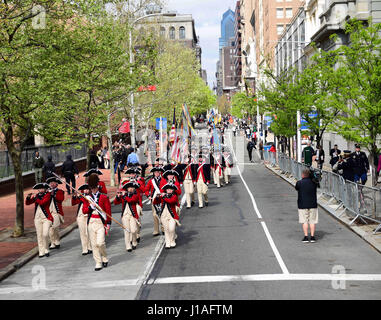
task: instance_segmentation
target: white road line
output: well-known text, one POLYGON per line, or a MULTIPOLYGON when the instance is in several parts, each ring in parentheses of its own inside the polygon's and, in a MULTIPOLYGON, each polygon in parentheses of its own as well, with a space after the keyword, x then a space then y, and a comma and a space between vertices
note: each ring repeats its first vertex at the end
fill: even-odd
MULTIPOLYGON (((267 227, 265 222, 263 220, 261 224, 263 228, 270 245, 274 253, 283 273, 285 274, 289 274, 289 272, 277 248, 267 227)), ((262 216, 259 211, 255 199, 246 182, 243 178, 239 165, 237 165, 237 169, 241 179, 247 190, 251 199, 253 206, 258 218, 262 219, 262 216)), ((229 133, 229 140, 231 149, 234 157, 236 161, 238 164, 238 160, 234 151, 234 149, 231 137, 231 133, 229 133)))
MULTIPOLYGON (((143 273, 141 277, 139 277, 138 282, 141 286, 146 284, 153 269, 163 249, 165 244, 165 240, 164 236, 160 236, 160 238, 155 248, 154 254, 150 260, 146 265, 145 271, 143 273)), ((180 207, 180 213, 186 200, 186 195, 184 194, 181 200, 180 207)))
MULTIPOLYGON (((205 276, 170 277, 167 277, 152 279, 148 282, 149 285, 164 284, 176 284, 209 283, 232 282, 255 282, 278 281, 341 281, 364 282, 381 282, 381 274, 286 274, 263 274, 241 275, 227 275, 205 276)), ((62 285, 48 286, 45 288, 36 289, 31 286, 29 287, 8 287, 0 288, 0 295, 4 295, 26 293, 30 293, 42 291, 72 290, 76 290, 104 288, 111 288, 135 286, 141 285, 140 279, 130 279, 126 280, 103 281, 90 283, 77 283, 73 284, 67 283, 62 285)))
POLYGON ((156 278, 152 284, 174 284, 197 283, 205 283, 228 282, 245 282, 268 281, 381 281, 381 274, 286 274, 267 274, 245 275, 205 276, 174 277, 156 278))

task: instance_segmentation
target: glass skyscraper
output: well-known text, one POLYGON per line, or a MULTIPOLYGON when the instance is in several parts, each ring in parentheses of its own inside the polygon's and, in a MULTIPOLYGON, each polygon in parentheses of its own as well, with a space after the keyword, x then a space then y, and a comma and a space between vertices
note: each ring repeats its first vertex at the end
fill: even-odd
POLYGON ((230 38, 234 38, 235 34, 234 33, 234 26, 235 16, 234 12, 230 9, 223 14, 223 17, 221 23, 221 37, 219 40, 219 47, 220 49, 227 46, 230 46, 229 41, 230 38))

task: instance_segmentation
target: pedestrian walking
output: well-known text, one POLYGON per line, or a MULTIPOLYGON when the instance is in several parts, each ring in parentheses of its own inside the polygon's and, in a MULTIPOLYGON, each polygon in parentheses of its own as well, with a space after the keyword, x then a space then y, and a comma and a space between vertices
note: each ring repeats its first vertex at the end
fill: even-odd
POLYGON ((107 195, 100 193, 98 185, 99 185, 99 177, 95 174, 90 174, 88 183, 90 191, 89 197, 93 201, 84 203, 83 213, 88 215, 88 220, 87 222, 90 241, 93 252, 93 257, 95 261, 95 271, 99 271, 108 266, 109 261, 107 256, 105 238, 107 234, 109 234, 111 226, 111 204, 107 195), (95 202, 102 210, 98 210, 94 204, 95 202))
POLYGON ((35 173, 35 183, 37 184, 42 183, 43 177, 43 171, 44 163, 44 159, 40 156, 39 151, 37 151, 35 152, 35 156, 33 159, 33 165, 35 173))
POLYGON ((302 154, 303 162, 306 166, 310 166, 312 165, 313 157, 315 154, 315 152, 313 148, 312 147, 310 142, 308 142, 307 147, 304 148, 302 154))
POLYGON ((316 224, 318 223, 317 190, 318 184, 314 182, 311 178, 310 170, 306 169, 302 173, 302 179, 297 182, 295 188, 298 192, 298 201, 297 199, 299 218, 299 223, 303 225, 304 239, 303 237, 302 242, 316 242, 315 234, 316 224), (310 230, 310 239, 309 236, 309 228, 310 230))
POLYGON ((35 204, 34 217, 34 222, 36 230, 38 246, 39 254, 39 258, 45 257, 49 257, 49 232, 52 225, 54 219, 49 209, 51 201, 51 195, 49 191, 48 193, 49 185, 46 183, 38 183, 33 188, 34 190, 38 190, 38 194, 34 195, 33 196, 31 192, 27 197, 25 203, 27 205, 35 204))
POLYGON ((252 157, 252 152, 254 147, 254 143, 250 140, 247 145, 247 148, 250 162, 253 162, 252 157))
POLYGON ((365 185, 367 180, 367 173, 369 173, 369 162, 365 152, 362 152, 359 144, 355 144, 355 151, 351 156, 353 160, 354 164, 354 182, 356 183, 360 181, 361 180, 362 185, 365 185))
POLYGON ((87 225, 88 215, 83 212, 84 205, 86 205, 87 201, 83 196, 89 195, 90 192, 88 184, 84 184, 78 188, 78 191, 82 191, 82 195, 79 195, 76 193, 73 194, 71 201, 72 206, 78 205, 76 218, 80 235, 81 244, 82 248, 82 255, 92 254, 92 250, 88 230, 87 225))
POLYGON ((331 156, 330 163, 331 167, 333 168, 333 167, 337 162, 339 159, 340 153, 341 155, 341 150, 339 149, 337 144, 335 144, 333 149, 330 150, 330 158, 331 156))
POLYGON ((63 164, 62 167, 62 176, 64 176, 67 184, 66 186, 67 190, 67 192, 70 196, 71 191, 70 187, 70 183, 75 190, 76 186, 76 178, 78 178, 79 171, 78 170, 73 160, 71 155, 67 155, 66 160, 63 164))
POLYGON ((90 162, 89 167, 91 169, 97 169, 99 165, 98 160, 98 159, 94 150, 91 150, 90 153, 90 160, 89 158, 90 162))
POLYGON ((317 147, 315 160, 317 163, 318 168, 321 170, 323 169, 323 167, 325 159, 325 154, 323 149, 321 145, 320 145, 317 147))
POLYGON ((51 199, 49 209, 53 217, 53 223, 49 231, 49 235, 51 244, 50 245, 50 249, 60 249, 60 242, 59 227, 64 221, 64 215, 63 208, 62 204, 65 198, 64 190, 58 189, 58 185, 63 183, 55 177, 52 177, 46 180, 50 187, 49 191, 51 195, 51 199))
POLYGON ((45 180, 49 179, 49 178, 54 176, 53 173, 55 173, 55 165, 52 160, 52 156, 50 155, 47 157, 48 161, 44 164, 43 169, 43 171, 45 176, 45 180))

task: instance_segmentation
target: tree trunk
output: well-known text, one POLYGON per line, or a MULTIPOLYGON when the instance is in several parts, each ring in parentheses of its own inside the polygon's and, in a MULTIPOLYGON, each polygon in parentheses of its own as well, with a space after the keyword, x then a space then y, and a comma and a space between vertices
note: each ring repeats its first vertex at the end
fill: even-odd
POLYGON ((15 225, 13 231, 12 237, 20 237, 24 235, 24 199, 23 180, 22 173, 21 156, 21 152, 17 151, 12 147, 10 153, 14 170, 15 181, 16 203, 16 214, 15 225))
POLYGON ((91 169, 90 168, 90 158, 92 150, 91 145, 91 138, 90 133, 87 139, 87 143, 86 141, 87 145, 87 170, 91 169))
POLYGON ((375 160, 377 156, 377 147, 374 143, 372 146, 372 148, 368 160, 370 165, 371 171, 370 169, 372 185, 374 187, 376 187, 377 183, 377 177, 376 172, 377 168, 375 166, 375 160))

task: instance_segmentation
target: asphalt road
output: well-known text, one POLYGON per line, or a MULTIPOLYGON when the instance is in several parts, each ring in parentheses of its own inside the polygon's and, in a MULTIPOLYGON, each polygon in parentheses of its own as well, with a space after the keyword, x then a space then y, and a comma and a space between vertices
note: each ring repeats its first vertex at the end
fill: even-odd
POLYGON ((297 213, 297 195, 293 187, 260 164, 259 156, 255 155, 256 164, 250 164, 245 154, 246 166, 241 166, 243 181, 239 175, 232 176, 232 184, 219 189, 210 186, 210 206, 202 209, 194 208, 184 216, 179 234, 177 250, 162 253, 155 266, 148 281, 139 292, 139 299, 162 299, 166 300, 211 299, 381 299, 381 258, 379 253, 351 231, 321 210, 317 227, 317 243, 301 243, 303 236, 297 213), (345 272, 350 280, 340 282, 329 277, 340 272, 345 272), (252 194, 259 212, 254 209, 252 200, 243 180, 252 194), (363 278, 367 281, 356 281, 363 278))
MULTIPOLYGON (((143 219, 142 240, 137 250, 130 253, 125 252, 123 231, 114 223, 107 242, 107 250, 110 261, 109 267, 99 272, 94 271, 94 262, 91 256, 81 256, 78 229, 62 240, 62 249, 53 251, 50 258, 34 259, 0 284, 0 299, 124 299, 162 300, 273 299, 381 299, 381 255, 355 234, 320 209, 317 229, 317 243, 301 243, 303 235, 298 220, 295 191, 293 187, 264 167, 255 153, 256 163, 250 164, 246 154, 244 159, 245 165, 239 165, 242 176, 237 172, 232 177, 232 183, 219 189, 210 184, 209 193, 209 206, 199 209, 197 205, 188 210, 183 209, 181 215, 181 227, 177 229, 177 248, 163 251, 163 237, 152 237, 152 217, 146 204, 143 219), (345 271, 345 275, 336 275, 340 270, 345 271)), ((113 207, 114 217, 119 218, 120 207, 113 207)))

